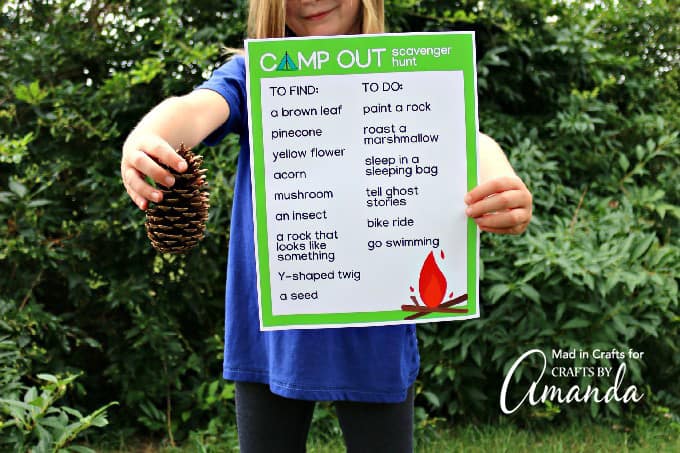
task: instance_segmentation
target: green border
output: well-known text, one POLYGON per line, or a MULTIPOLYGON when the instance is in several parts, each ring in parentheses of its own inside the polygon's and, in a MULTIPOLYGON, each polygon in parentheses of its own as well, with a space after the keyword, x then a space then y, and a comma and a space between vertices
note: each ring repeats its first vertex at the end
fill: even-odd
POLYGON ((249 110, 250 116, 251 169, 253 180, 255 222, 261 326, 264 330, 277 328, 353 324, 412 323, 473 318, 479 317, 477 292, 478 276, 478 232, 475 222, 468 218, 467 229, 467 281, 469 313, 457 315, 441 313, 432 313, 410 321, 404 319, 409 313, 399 310, 364 312, 282 315, 272 315, 272 308, 266 206, 263 131, 261 104, 260 80, 264 78, 288 77, 292 75, 309 76, 403 72, 420 72, 413 67, 392 67, 390 49, 400 47, 450 47, 452 51, 450 55, 437 58, 430 56, 418 56, 418 68, 426 67, 428 71, 463 71, 466 125, 466 136, 467 186, 469 190, 477 185, 477 108, 474 33, 468 32, 438 33, 390 34, 324 38, 297 38, 254 40, 246 40, 246 60, 249 110), (259 61, 263 54, 271 53, 277 56, 293 51, 327 51, 331 57, 322 69, 306 68, 298 63, 298 70, 265 72, 260 68, 259 61), (333 57, 345 49, 357 49, 361 52, 380 48, 387 49, 382 55, 380 68, 375 57, 370 67, 342 68, 333 57))

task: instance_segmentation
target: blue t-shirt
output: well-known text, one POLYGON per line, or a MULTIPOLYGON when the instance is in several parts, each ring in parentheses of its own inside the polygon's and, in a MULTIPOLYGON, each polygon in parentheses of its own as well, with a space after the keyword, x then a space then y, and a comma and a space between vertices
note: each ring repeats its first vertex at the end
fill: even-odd
POLYGON ((250 170, 250 152, 246 93, 245 62, 243 57, 236 56, 215 71, 209 80, 200 85, 196 89, 210 89, 222 95, 228 104, 231 112, 228 120, 204 140, 207 145, 215 145, 231 132, 240 134, 240 152, 238 160, 232 214, 227 271, 224 362, 223 375, 225 379, 268 384, 273 392, 285 397, 309 400, 345 400, 369 402, 400 402, 405 400, 408 388, 413 384, 419 370, 419 356, 414 325, 371 327, 285 330, 261 332, 259 325, 250 170))

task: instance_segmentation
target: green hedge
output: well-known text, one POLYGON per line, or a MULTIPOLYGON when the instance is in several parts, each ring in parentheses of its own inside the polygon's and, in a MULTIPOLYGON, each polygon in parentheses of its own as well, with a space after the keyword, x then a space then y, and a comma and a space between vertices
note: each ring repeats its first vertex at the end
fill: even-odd
MULTIPOLYGON (((115 399, 121 405, 108 410, 117 432, 148 431, 180 438, 196 428, 216 433, 233 419, 232 387, 221 380, 223 300, 230 205, 237 148, 235 139, 213 148, 203 148, 214 199, 205 242, 186 259, 157 256, 144 236, 143 215, 129 200, 119 178, 121 142, 144 113, 165 97, 189 91, 221 63, 221 47, 242 45, 245 11, 242 1, 165 1, 5 2, 0 14, 0 238, 0 338, 13 356, 0 382, 0 398, 18 398, 41 374, 82 375, 64 403, 90 412, 115 399)), ((434 324, 419 326, 423 364, 418 383, 420 413, 474 421, 498 418, 501 381, 513 361, 530 348, 550 349, 633 349, 647 352, 642 361, 628 361, 626 384, 635 383, 647 396, 640 405, 601 405, 527 406, 514 416, 524 423, 562 413, 565 417, 626 417, 660 406, 680 411, 677 278, 680 273, 678 238, 679 123, 678 14, 667 2, 573 2, 529 1, 470 2, 395 0, 386 3, 391 31, 475 30, 477 34, 480 119, 483 130, 499 141, 535 196, 535 217, 527 233, 519 238, 482 234, 482 318, 475 322, 434 324)), ((517 402, 536 374, 536 365, 523 367, 510 398, 517 402)))
MULTIPOLYGON (((608 416, 623 418, 661 406, 679 408, 678 291, 677 278, 680 268, 678 241, 679 120, 678 57, 678 14, 665 2, 605 2, 600 8, 584 1, 568 6, 539 1, 518 2, 493 2, 483 11, 454 14, 450 28, 465 28, 465 20, 478 31, 480 117, 482 128, 504 146, 514 166, 534 194, 535 209, 532 223, 523 238, 482 235, 483 272, 480 284, 483 301, 482 320, 473 323, 430 325, 419 329, 425 364, 420 378, 426 399, 444 415, 486 419, 498 415, 501 383, 509 368, 524 352, 536 348, 547 354, 549 366, 618 366, 618 360, 552 361, 552 349, 644 351, 643 360, 624 360, 628 370, 620 394, 632 383, 647 395, 641 405, 570 404, 559 407, 524 405, 518 416, 523 422, 552 417, 561 410, 567 417, 608 416)), ((510 401, 519 402, 543 366, 538 360, 517 370, 520 382, 511 386, 510 401)), ((605 391, 615 379, 546 379, 540 384, 585 388, 589 382, 605 391)), ((442 24, 434 3, 417 17, 432 16, 424 28, 438 29, 442 24)))

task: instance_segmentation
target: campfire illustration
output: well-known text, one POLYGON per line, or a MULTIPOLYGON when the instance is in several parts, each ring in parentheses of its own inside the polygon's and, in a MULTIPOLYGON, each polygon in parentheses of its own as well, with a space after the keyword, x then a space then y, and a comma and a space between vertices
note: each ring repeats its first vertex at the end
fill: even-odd
MULTIPOLYGON (((421 267, 418 286, 419 293, 422 304, 419 301, 416 295, 412 294, 410 298, 414 305, 406 304, 401 306, 401 310, 409 312, 415 312, 404 319, 409 320, 416 319, 431 313, 468 313, 468 308, 452 308, 467 301, 468 295, 466 294, 453 298, 453 293, 449 293, 448 300, 444 301, 447 288, 447 282, 446 278, 436 262, 433 251, 430 251, 421 267)), ((446 257, 442 249, 440 256, 442 260, 446 257)), ((415 294, 415 289, 411 285, 410 291, 415 294)))

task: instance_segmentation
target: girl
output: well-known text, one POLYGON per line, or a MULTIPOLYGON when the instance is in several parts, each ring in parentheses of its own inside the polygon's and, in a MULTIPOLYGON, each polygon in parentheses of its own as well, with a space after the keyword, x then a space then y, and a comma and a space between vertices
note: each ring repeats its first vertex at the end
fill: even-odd
MULTIPOLYGON (((168 98, 150 111, 130 134, 123 147, 121 173, 127 192, 140 209, 145 210, 149 201, 158 202, 163 194, 144 181, 145 175, 166 186, 173 185, 173 176, 155 162, 160 161, 182 173, 188 166, 175 151, 182 142, 191 147, 199 143, 216 144, 230 131, 240 134, 241 149, 237 169, 227 271, 225 341, 223 377, 236 382, 236 405, 239 440, 242 452, 303 452, 316 400, 334 401, 348 451, 412 452, 413 386, 419 367, 415 327, 411 325, 336 329, 296 330, 261 332, 259 328, 254 252, 244 60, 242 56, 236 56, 215 71, 210 79, 185 96, 168 98)), ((249 35, 255 38, 334 35, 384 32, 382 0, 250 0, 249 35)), ((531 194, 516 175, 498 145, 483 133, 479 138, 480 184, 465 196, 466 212, 482 230, 496 233, 517 234, 525 230, 531 217, 531 194)))

